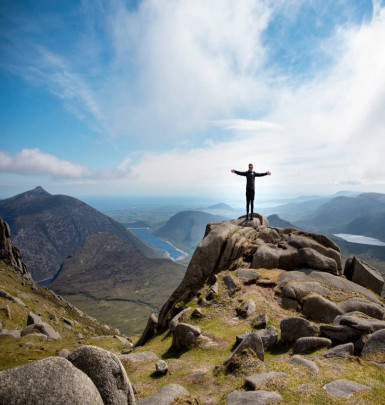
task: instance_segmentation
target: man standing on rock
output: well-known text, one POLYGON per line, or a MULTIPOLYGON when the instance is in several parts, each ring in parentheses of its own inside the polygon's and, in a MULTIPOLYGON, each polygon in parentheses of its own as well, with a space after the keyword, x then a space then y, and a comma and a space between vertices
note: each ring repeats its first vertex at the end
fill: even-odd
POLYGON ((232 168, 231 172, 241 176, 246 176, 247 180, 246 187, 246 220, 250 219, 249 218, 249 204, 251 209, 250 212, 251 213, 250 218, 251 220, 253 217, 254 204, 255 190, 255 177, 260 177, 268 175, 272 175, 270 171, 263 173, 256 173, 253 169, 253 164, 249 163, 249 170, 244 172, 237 171, 232 168))

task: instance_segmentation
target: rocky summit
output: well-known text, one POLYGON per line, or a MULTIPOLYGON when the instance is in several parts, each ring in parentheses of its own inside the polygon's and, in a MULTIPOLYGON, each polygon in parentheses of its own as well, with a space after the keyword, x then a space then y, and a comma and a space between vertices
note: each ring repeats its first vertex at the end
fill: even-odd
MULTIPOLYGON (((208 224, 204 237, 196 249, 183 280, 163 306, 159 314, 152 314, 142 335, 133 348, 118 350, 117 346, 98 348, 86 341, 66 352, 62 352, 65 362, 51 357, 0 372, 0 402, 12 397, 13 403, 22 403, 26 391, 17 387, 24 375, 28 382, 27 389, 45 403, 57 403, 59 397, 68 399, 73 403, 85 403, 84 394, 77 389, 80 383, 94 402, 107 404, 199 404, 206 405, 283 403, 288 404, 375 404, 384 403, 385 395, 384 373, 385 361, 385 302, 378 293, 383 284, 375 269, 356 258, 343 267, 339 247, 325 236, 301 231, 293 228, 282 229, 270 226, 266 218, 256 214, 252 220, 238 219, 208 224), (40 376, 52 375, 49 388, 42 385, 40 376), (349 274, 342 274, 345 267, 349 274), (74 386, 72 392, 65 391, 74 386), (63 375, 60 380, 54 376, 63 375)), ((31 315, 28 322, 40 322, 31 315)))

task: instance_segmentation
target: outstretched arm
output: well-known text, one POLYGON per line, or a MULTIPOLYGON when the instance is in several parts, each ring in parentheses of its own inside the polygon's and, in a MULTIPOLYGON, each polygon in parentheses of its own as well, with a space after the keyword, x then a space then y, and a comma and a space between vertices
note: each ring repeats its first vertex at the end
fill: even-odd
POLYGON ((268 175, 271 175, 271 172, 269 171, 262 173, 255 173, 256 178, 257 177, 260 177, 268 175))
POLYGON ((232 169, 231 172, 237 174, 237 175, 246 176, 246 172, 240 172, 236 170, 232 169))

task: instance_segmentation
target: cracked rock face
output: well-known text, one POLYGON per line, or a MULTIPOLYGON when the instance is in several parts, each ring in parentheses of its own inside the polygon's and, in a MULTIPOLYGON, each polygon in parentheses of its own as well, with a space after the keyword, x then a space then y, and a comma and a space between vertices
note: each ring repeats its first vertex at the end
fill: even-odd
POLYGON ((164 329, 175 314, 177 304, 187 302, 201 287, 209 277, 221 271, 229 268, 235 261, 240 260, 255 269, 261 268, 268 269, 276 268, 290 271, 305 268, 312 269, 337 275, 341 274, 342 268, 340 251, 337 245, 325 236, 301 231, 291 228, 285 230, 278 228, 269 227, 267 219, 259 214, 251 221, 247 221, 243 218, 208 224, 206 230, 204 238, 197 247, 187 269, 184 279, 163 307, 159 316, 159 326, 164 329))
POLYGON ((280 278, 275 291, 281 298, 283 306, 288 305, 299 306, 306 317, 319 322, 333 322, 336 317, 354 311, 359 311, 373 318, 383 320, 385 313, 385 309, 379 298, 371 291, 351 281, 323 272, 308 269, 285 273, 280 278))

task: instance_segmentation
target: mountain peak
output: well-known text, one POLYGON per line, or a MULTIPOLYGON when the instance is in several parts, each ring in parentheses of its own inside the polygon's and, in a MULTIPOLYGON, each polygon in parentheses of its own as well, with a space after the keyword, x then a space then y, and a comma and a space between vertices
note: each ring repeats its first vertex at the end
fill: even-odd
POLYGON ((49 193, 40 186, 37 186, 32 190, 25 192, 31 195, 42 196, 50 196, 51 194, 49 193))

